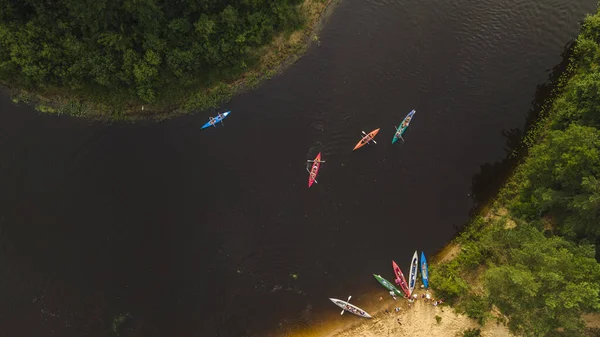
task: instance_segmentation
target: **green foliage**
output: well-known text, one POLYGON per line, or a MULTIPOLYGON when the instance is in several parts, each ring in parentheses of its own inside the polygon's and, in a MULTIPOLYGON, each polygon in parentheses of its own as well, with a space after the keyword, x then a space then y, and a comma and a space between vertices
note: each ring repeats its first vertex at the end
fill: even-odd
POLYGON ((524 182, 521 187, 519 197, 513 201, 511 209, 517 214, 529 220, 538 219, 547 213, 558 217, 560 221, 559 230, 563 234, 573 236, 586 236, 594 238, 600 233, 600 228, 597 221, 600 209, 599 188, 596 178, 600 172, 600 132, 595 128, 572 124, 564 131, 559 130, 551 131, 543 141, 531 149, 529 157, 523 165, 519 173, 520 177, 524 182))
POLYGON ((451 303, 459 297, 467 292, 468 288, 466 281, 462 278, 461 273, 460 265, 456 259, 448 263, 433 265, 430 268, 430 282, 432 287, 441 298, 445 299, 445 301, 451 303))
POLYGON ((16 87, 40 90, 55 88, 62 88, 92 95, 115 96, 126 101, 136 100, 151 103, 182 88, 209 85, 216 79, 228 78, 244 71, 253 60, 253 50, 267 43, 276 32, 297 27, 304 22, 296 0, 256 1, 242 0, 223 1, 205 0, 192 1, 138 0, 113 1, 105 0, 58 0, 54 1, 31 0, 22 2, 0 1, 0 73, 16 87))
POLYGON ((531 147, 529 156, 505 190, 502 195, 509 203, 511 211, 526 220, 541 224, 540 218, 545 216, 555 228, 556 232, 571 238, 594 240, 600 236, 600 187, 597 179, 600 173, 600 84, 600 14, 588 16, 583 23, 581 33, 577 40, 572 61, 574 76, 568 81, 561 95, 556 98, 549 116, 549 129, 544 135, 543 139, 531 147))
POLYGON ((489 268, 485 274, 485 284, 489 294, 489 302, 498 307, 508 318, 511 331, 526 336, 546 336, 560 328, 571 335, 577 335, 583 326, 580 316, 583 312, 600 310, 600 265, 594 260, 594 249, 590 246, 577 246, 558 236, 547 238, 536 228, 523 224, 509 231, 514 233, 510 240, 501 244, 514 246, 504 254, 508 262, 489 268))
POLYGON ((469 294, 463 303, 462 301, 460 307, 469 318, 476 320, 478 324, 483 325, 489 316, 489 312, 491 307, 488 301, 487 297, 469 294))
POLYGON ((441 323, 442 317, 437 315, 436 314, 435 319, 437 324, 440 324, 441 323))
MULTIPOLYGON (((523 336, 584 336, 583 313, 600 311, 600 264, 594 259, 596 249, 588 242, 599 242, 600 236, 600 67, 600 13, 586 18, 574 50, 574 55, 566 74, 573 77, 563 77, 561 84, 562 91, 556 96, 547 116, 537 127, 534 137, 526 138, 530 153, 501 192, 495 207, 508 208, 508 214, 501 212, 488 219, 476 218, 457 240, 462 250, 453 261, 433 266, 430 275, 432 287, 442 295, 451 298, 457 308, 481 324, 488 318, 491 307, 497 307, 504 316, 497 319, 507 322, 512 333, 523 336), (465 279, 475 286, 467 288, 465 279)), ((479 335, 476 331, 465 331, 464 336, 479 335)))
POLYGON ((477 328, 472 328, 464 331, 462 335, 464 337, 480 337, 481 335, 481 330, 477 328))

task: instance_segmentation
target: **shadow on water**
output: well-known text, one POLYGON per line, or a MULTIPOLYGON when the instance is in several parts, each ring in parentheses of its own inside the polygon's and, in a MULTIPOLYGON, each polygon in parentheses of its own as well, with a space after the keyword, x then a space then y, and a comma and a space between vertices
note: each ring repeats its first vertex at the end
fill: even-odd
POLYGON ((503 130, 502 134, 506 139, 505 149, 506 155, 503 160, 493 163, 486 163, 481 166, 480 173, 473 176, 472 181, 471 196, 474 201, 474 205, 470 212, 471 216, 478 214, 485 211, 495 196, 515 170, 517 166, 527 155, 528 147, 524 139, 527 132, 545 117, 549 111, 555 96, 560 93, 561 77, 566 74, 567 68, 574 50, 575 45, 575 41, 573 40, 566 44, 561 55, 562 61, 551 70, 548 81, 537 86, 530 110, 529 110, 523 130, 516 128, 508 130, 503 130))

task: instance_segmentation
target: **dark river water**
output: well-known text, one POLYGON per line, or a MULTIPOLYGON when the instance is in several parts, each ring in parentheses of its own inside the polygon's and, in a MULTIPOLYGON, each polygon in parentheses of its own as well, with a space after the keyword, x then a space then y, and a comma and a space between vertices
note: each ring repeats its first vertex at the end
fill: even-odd
POLYGON ((216 336, 273 336, 318 324, 324 320, 354 320, 360 318, 340 314, 327 297, 345 298, 352 293, 355 304, 370 308, 370 295, 380 287, 370 273, 376 272, 392 280, 391 259, 395 259, 405 271, 415 248, 431 255, 444 246, 467 221, 476 201, 472 198, 474 176, 484 183, 480 189, 490 194, 480 171, 506 157, 507 131, 524 128, 538 85, 545 83, 569 41, 576 37, 581 19, 595 9, 596 0, 404 0, 400 1, 342 0, 320 33, 320 46, 313 46, 299 62, 255 91, 238 96, 222 108, 232 111, 223 128, 200 130, 212 111, 155 124, 97 125, 84 120, 38 114, 28 106, 15 106, 5 94, 0 99, 0 328, 4 336, 116 336, 216 336), (320 152, 326 161, 319 174, 318 183, 308 190, 305 162, 320 152), (391 144, 394 128, 411 109, 418 110, 402 143, 391 144), (381 127, 376 144, 352 151, 363 130, 368 131, 381 127))

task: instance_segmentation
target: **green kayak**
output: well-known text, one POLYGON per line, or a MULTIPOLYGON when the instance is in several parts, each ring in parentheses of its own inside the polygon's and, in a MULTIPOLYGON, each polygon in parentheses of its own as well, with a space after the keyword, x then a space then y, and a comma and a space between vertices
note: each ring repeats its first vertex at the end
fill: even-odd
POLYGON ((404 297, 404 294, 399 290, 391 283, 379 275, 373 274, 373 275, 381 285, 382 285, 389 290, 394 292, 397 295, 395 296, 404 297))

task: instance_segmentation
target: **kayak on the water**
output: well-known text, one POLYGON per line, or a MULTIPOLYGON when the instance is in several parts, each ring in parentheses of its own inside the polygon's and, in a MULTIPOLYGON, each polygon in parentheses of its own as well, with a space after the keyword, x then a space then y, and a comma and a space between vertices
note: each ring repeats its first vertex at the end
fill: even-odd
POLYGON ((396 296, 400 296, 405 297, 404 293, 399 290, 392 284, 388 281, 379 275, 375 274, 372 275, 377 279, 377 280, 380 284, 390 291, 392 291, 396 296))
POLYGON ((392 140, 392 143, 394 143, 399 139, 405 140, 402 137, 403 133, 405 132, 408 127, 413 116, 416 112, 415 110, 412 110, 404 119, 400 125, 400 126, 396 128, 396 132, 392 140))
POLYGON ((428 288, 428 267, 426 259, 423 251, 422 250, 421 257, 421 272, 422 280, 423 284, 426 289, 428 288))
POLYGON ((416 283, 416 279, 418 272, 418 258, 417 251, 415 251, 412 259, 411 262, 409 277, 409 290, 411 295, 413 293, 416 283))
POLYGON ((400 286, 405 295, 405 297, 409 297, 410 293, 408 285, 404 276, 401 270, 394 260, 392 263, 394 271, 395 276, 396 274, 396 278, 395 280, 396 284, 400 286))
POLYGON ((311 187, 313 183, 318 183, 316 179, 317 174, 320 167, 320 164, 325 162, 326 161, 321 161, 321 153, 318 153, 318 154, 314 160, 307 160, 307 162, 311 162, 313 163, 312 167, 309 171, 307 166, 307 170, 309 173, 308 187, 310 188, 311 187))
MULTIPOLYGON (((371 318, 371 316, 367 312, 363 310, 358 307, 351 304, 346 301, 338 300, 340 299, 330 298, 331 301, 339 307, 343 309, 344 310, 340 313, 343 314, 345 310, 356 315, 361 316, 359 317, 371 318)), ((349 296, 348 301, 350 300, 351 296, 349 296)))
POLYGON ((216 127, 217 122, 218 123, 222 123, 223 119, 224 119, 229 115, 231 111, 226 111, 228 112, 220 113, 215 117, 209 117, 209 121, 204 125, 200 128, 202 129, 206 128, 210 126, 216 127))
POLYGON ((355 150, 371 142, 371 141, 376 144, 377 144, 374 140, 375 135, 379 132, 380 129, 379 128, 374 130, 369 133, 368 134, 363 131, 360 132, 363 134, 363 135, 362 139, 357 143, 353 150, 355 150))

